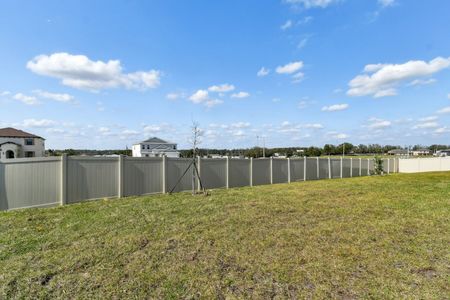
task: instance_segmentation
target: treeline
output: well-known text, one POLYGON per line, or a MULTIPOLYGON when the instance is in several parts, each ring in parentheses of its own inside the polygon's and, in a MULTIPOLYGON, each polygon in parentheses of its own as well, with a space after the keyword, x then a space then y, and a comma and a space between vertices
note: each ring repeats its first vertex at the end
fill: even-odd
POLYGON ((85 155, 89 156, 100 155, 120 155, 120 154, 128 156, 132 156, 132 152, 130 149, 120 150, 102 150, 80 149, 66 149, 62 150, 48 149, 46 152, 48 156, 61 156, 62 154, 66 154, 69 156, 76 156, 85 155))
MULTIPOLYGON (((268 148, 255 147, 244 149, 197 149, 197 155, 204 156, 220 155, 225 156, 234 156, 251 157, 255 158, 264 156, 267 157, 276 156, 276 155, 289 157, 298 156, 302 156, 313 157, 327 155, 353 155, 376 154, 380 155, 387 154, 390 150, 397 149, 405 149, 407 148, 397 145, 390 145, 370 144, 366 145, 362 144, 358 145, 354 145, 350 143, 345 143, 338 145, 327 144, 323 147, 302 147, 268 148)), ((409 148, 411 150, 428 149, 432 151, 449 149, 450 145, 433 145, 429 146, 415 145, 409 148)), ((181 156, 187 158, 192 157, 192 150, 180 150, 181 156)))

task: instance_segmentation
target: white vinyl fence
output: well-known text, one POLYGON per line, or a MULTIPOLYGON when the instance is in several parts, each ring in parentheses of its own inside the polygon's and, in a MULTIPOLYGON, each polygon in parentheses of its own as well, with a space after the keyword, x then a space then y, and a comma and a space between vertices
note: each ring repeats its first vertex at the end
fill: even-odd
MULTIPOLYGON (((167 193, 173 188, 190 163, 191 159, 160 157, 156 158, 110 157, 69 157, 64 155, 60 157, 16 159, 8 160, 0 163, 0 210, 61 205, 97 199, 161 193, 167 193)), ((202 159, 198 160, 199 171, 205 188, 209 189, 251 186, 299 181, 366 176, 371 174, 374 164, 372 159, 341 158, 257 159, 202 159)), ((176 188, 175 192, 192 190, 192 170, 189 170, 176 188)), ((384 159, 385 172, 398 172, 398 159, 384 159)), ((198 181, 194 184, 198 187, 198 181)))
POLYGON ((450 157, 435 157, 433 158, 423 158, 401 159, 399 161, 399 171, 403 173, 412 173, 425 172, 446 171, 450 171, 450 157))

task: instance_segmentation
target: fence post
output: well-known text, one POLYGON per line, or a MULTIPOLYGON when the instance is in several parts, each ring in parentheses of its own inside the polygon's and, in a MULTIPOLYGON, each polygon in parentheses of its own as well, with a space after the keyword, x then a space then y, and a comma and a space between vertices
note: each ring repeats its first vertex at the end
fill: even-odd
POLYGON ((317 179, 320 179, 319 166, 319 157, 317 157, 317 179))
POLYGON ((270 184, 273 184, 273 158, 271 155, 270 160, 270 184))
POLYGON ((332 178, 331 169, 331 159, 332 158, 328 157, 328 170, 329 174, 328 175, 330 176, 328 176, 330 180, 332 178))
POLYGON ((251 188, 253 185, 253 157, 251 157, 250 160, 250 168, 249 172, 250 186, 251 188))
POLYGON ((396 173, 396 167, 397 163, 396 162, 396 158, 393 159, 394 163, 394 173, 396 173))
POLYGON ((119 155, 118 166, 118 193, 117 197, 120 198, 122 198, 124 193, 123 192, 123 182, 124 164, 124 157, 121 153, 121 155, 119 155))
POLYGON ((305 155, 304 157, 304 168, 303 173, 304 171, 304 177, 303 181, 306 181, 306 169, 307 159, 305 155))
POLYGON ((226 187, 228 190, 229 186, 229 166, 230 168, 229 163, 229 158, 227 155, 226 160, 226 187))
POLYGON ((370 176, 370 160, 368 157, 367 162, 367 176, 370 176))
POLYGON ((63 154, 61 157, 61 170, 60 195, 60 205, 65 205, 67 202, 67 154, 63 154))
POLYGON ((353 158, 350 158, 350 177, 353 177, 353 158))
POLYGON ((166 155, 163 155, 162 158, 162 192, 164 195, 167 191, 166 180, 166 173, 167 175, 166 166, 166 155))
POLYGON ((362 160, 363 159, 359 158, 359 176, 363 175, 362 174, 362 160))
MULTIPOLYGON (((201 155, 197 156, 198 164, 197 163, 198 171, 198 177, 200 178, 197 178, 197 190, 200 191, 201 191, 201 186, 200 182, 201 174, 201 156, 199 156, 201 155)), ((193 183, 194 185, 195 187, 195 182, 193 183)), ((194 177, 193 182, 195 179, 194 177)))
POLYGON ((343 176, 343 157, 341 157, 340 162, 340 177, 342 180, 343 176))
POLYGON ((290 159, 289 157, 287 158, 288 170, 287 168, 288 176, 288 183, 291 183, 291 166, 290 159))
POLYGON ((390 174, 390 159, 387 159, 387 174, 390 174))

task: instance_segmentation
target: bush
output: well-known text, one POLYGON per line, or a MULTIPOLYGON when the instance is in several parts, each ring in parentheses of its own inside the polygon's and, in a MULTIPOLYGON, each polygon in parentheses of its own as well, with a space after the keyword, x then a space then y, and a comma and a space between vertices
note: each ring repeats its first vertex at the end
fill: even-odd
POLYGON ((384 173, 383 161, 380 157, 376 156, 374 159, 374 169, 373 173, 376 175, 383 175, 384 173))

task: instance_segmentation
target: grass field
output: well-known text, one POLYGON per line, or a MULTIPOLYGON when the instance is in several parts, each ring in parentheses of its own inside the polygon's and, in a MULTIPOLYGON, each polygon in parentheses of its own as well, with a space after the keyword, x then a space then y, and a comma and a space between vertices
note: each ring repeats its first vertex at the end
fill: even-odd
POLYGON ((228 298, 333 298, 344 299, 363 298, 386 298, 449 299, 450 292, 450 173, 431 173, 416 175, 397 175, 316 181, 215 191, 207 197, 185 194, 165 195, 98 201, 47 209, 34 209, 0 213, 0 298, 183 298, 228 298))

